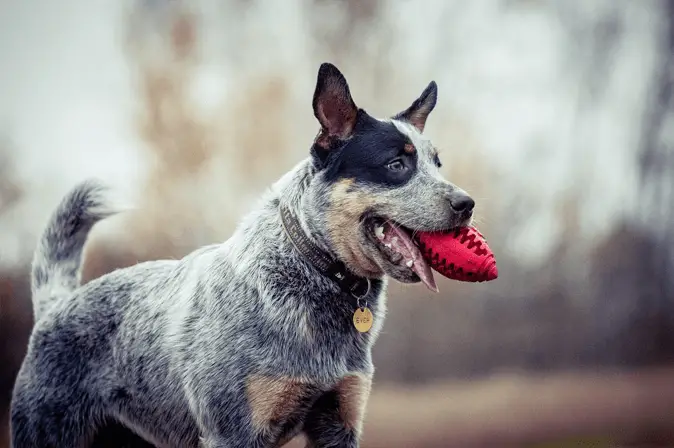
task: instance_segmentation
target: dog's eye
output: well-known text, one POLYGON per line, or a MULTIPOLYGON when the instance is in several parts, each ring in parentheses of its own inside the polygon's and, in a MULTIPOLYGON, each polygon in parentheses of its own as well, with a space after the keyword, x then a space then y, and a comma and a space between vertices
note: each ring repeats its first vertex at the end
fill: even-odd
POLYGON ((401 159, 396 159, 388 163, 387 168, 392 171, 397 172, 401 171, 405 169, 405 166, 401 159))
POLYGON ((433 160, 434 164, 439 168, 443 167, 442 166, 442 164, 440 160, 438 155, 436 154, 435 153, 433 160))

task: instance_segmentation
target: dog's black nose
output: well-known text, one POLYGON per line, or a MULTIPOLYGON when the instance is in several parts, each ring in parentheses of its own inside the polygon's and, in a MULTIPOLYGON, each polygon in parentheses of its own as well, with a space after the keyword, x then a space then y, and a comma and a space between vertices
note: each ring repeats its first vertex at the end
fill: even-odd
POLYGON ((450 205, 455 211, 460 212, 471 212, 475 206, 475 202, 470 196, 463 194, 458 195, 454 195, 450 197, 450 205))

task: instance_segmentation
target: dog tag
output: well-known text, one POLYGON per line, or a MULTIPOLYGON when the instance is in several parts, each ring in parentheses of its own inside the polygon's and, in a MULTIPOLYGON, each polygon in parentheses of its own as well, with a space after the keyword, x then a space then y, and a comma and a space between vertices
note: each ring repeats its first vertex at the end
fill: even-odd
POLYGON ((359 332, 364 333, 368 332, 371 328, 373 324, 373 317, 372 313, 369 308, 365 307, 357 309, 354 313, 353 318, 353 322, 355 327, 359 332))

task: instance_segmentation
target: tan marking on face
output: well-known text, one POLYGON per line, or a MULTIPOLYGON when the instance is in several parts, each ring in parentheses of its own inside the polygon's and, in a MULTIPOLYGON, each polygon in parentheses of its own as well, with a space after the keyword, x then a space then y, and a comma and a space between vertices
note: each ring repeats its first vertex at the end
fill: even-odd
POLYGON ((364 254, 360 242, 360 217, 377 202, 373 195, 351 188, 354 179, 345 179, 337 183, 332 190, 329 209, 327 215, 327 224, 330 237, 337 255, 355 274, 366 277, 370 277, 383 275, 382 271, 378 265, 364 254))
POLYGON ((347 428, 359 434, 362 430, 366 405, 370 394, 372 379, 371 375, 358 374, 355 374, 344 377, 337 386, 337 391, 339 399, 339 414, 341 419, 347 428))
POLYGON ((260 375, 254 375, 248 378, 246 385, 246 392, 252 415, 253 425, 259 430, 268 430, 271 426, 284 422, 295 412, 299 409, 303 399, 307 397, 312 388, 311 384, 296 379, 286 378, 278 378, 260 375))
POLYGON ((414 154, 416 151, 416 147, 411 143, 406 143, 404 146, 404 151, 409 154, 414 154))

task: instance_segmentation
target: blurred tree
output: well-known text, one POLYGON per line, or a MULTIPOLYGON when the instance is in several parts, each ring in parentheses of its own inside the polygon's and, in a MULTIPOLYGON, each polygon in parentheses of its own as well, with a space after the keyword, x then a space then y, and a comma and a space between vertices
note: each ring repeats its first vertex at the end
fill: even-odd
MULTIPOLYGON (((674 2, 662 0, 662 18, 665 24, 660 51, 661 56, 650 106, 644 121, 641 145, 640 176, 644 192, 641 198, 645 207, 642 212, 648 215, 646 220, 648 225, 656 230, 659 235, 658 242, 664 245, 658 256, 664 257, 657 264, 664 266, 671 265, 673 255, 666 250, 674 247, 674 2)), ((670 293, 664 296, 672 297, 671 284, 664 290, 670 293)), ((670 279, 674 278, 671 274, 670 279)))
MULTIPOLYGON (((32 323, 32 313, 29 299, 29 290, 27 279, 22 273, 25 267, 19 266, 8 267, 5 263, 0 263, 0 446, 2 446, 5 433, 2 429, 6 422, 15 375, 18 371, 25 352, 26 343, 32 323)), ((13 148, 8 138, 0 140, 0 215, 7 213, 21 200, 23 189, 14 172, 13 148)), ((0 251, 0 262, 3 255, 0 251)))
POLYGON ((661 0, 662 16, 665 23, 660 52, 661 56, 651 103, 644 121, 640 163, 640 178, 643 191, 640 195, 639 209, 642 214, 644 232, 653 240, 653 249, 642 262, 647 265, 650 275, 644 279, 653 283, 654 296, 652 305, 663 325, 655 329, 655 343, 661 355, 671 361, 674 357, 674 1, 661 0))
POLYGON ((662 29, 656 68, 642 123, 638 158, 639 190, 633 218, 628 218, 599 246, 594 258, 593 273, 597 279, 595 286, 596 304, 592 323, 594 344, 586 351, 597 360, 619 365, 657 364, 674 361, 674 101, 672 91, 674 80, 674 2, 662 1, 656 4, 660 11, 662 29))
POLYGON ((21 197, 22 190, 14 174, 14 162, 11 155, 12 146, 7 138, 0 138, 0 215, 4 212, 21 197))

